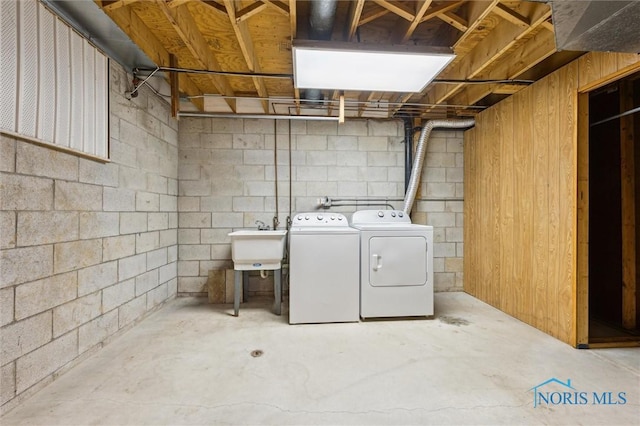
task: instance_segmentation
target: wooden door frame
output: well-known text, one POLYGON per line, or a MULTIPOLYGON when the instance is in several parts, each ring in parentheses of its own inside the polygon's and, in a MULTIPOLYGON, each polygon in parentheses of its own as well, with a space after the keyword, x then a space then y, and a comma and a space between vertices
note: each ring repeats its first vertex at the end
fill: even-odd
POLYGON ((589 205, 589 93, 599 88, 623 79, 639 71, 640 65, 621 72, 617 72, 592 82, 578 89, 577 150, 577 267, 576 294, 576 348, 582 348, 638 346, 638 342, 626 342, 589 344, 589 205))

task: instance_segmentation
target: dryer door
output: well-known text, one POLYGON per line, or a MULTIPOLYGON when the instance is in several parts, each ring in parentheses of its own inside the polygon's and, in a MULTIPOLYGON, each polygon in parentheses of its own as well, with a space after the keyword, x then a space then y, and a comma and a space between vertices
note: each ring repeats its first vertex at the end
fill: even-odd
POLYGON ((421 286, 427 284, 427 239, 422 236, 380 236, 369 239, 369 285, 376 287, 399 286, 421 286))

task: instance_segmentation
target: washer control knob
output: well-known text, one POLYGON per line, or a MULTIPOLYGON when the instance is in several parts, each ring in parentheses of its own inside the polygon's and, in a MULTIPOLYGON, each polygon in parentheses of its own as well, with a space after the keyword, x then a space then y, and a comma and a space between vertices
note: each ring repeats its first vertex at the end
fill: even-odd
POLYGON ((309 215, 305 216, 305 220, 309 220, 309 216, 307 216, 309 215))
POLYGON ((336 219, 335 216, 331 216, 331 219, 332 221, 336 219))
POLYGON ((318 222, 319 221, 323 220, 323 216, 322 215, 318 215, 317 218, 318 222))
POLYGON ((298 221, 301 221, 303 217, 301 216, 303 215, 298 215, 297 218, 298 221))
POLYGON ((391 216, 394 217, 396 217, 396 213, 395 212, 391 212, 391 216))
POLYGON ((403 212, 398 212, 398 216, 402 218, 404 216, 403 212))
POLYGON ((384 212, 382 211, 378 211, 377 215, 379 216, 377 217, 382 217, 380 218, 384 217, 384 212))
POLYGON ((343 220, 343 217, 342 216, 338 216, 338 220, 341 221, 343 220))

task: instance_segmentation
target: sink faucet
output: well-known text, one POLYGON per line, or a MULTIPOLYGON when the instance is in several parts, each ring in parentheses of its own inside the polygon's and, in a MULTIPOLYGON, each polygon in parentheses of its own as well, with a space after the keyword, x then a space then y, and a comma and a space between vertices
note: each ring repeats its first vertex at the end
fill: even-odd
POLYGON ((257 224, 258 230, 268 230, 271 228, 267 225, 263 221, 257 220, 255 222, 256 226, 257 224))

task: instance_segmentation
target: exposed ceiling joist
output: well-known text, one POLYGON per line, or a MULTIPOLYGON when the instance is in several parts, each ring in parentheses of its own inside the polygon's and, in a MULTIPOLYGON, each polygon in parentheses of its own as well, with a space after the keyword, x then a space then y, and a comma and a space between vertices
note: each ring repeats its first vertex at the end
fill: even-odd
MULTIPOLYGON (((512 61, 498 64, 488 72, 477 75, 479 79, 495 80, 500 79, 515 79, 547 58, 557 51, 555 43, 554 34, 546 29, 541 29, 541 31, 534 36, 531 43, 524 44, 515 50, 509 53, 512 61)), ((457 95, 451 99, 451 103, 463 103, 466 105, 472 105, 479 101, 502 85, 473 85, 467 87, 457 95)))
MULTIPOLYGON (((345 91, 347 107, 351 116, 393 116, 399 112, 419 115, 425 118, 461 114, 466 105, 494 103, 502 97, 487 94, 509 95, 524 87, 507 81, 516 78, 537 79, 570 61, 571 52, 557 52, 554 43, 554 27, 548 1, 525 2, 490 0, 477 1, 463 0, 354 0, 337 2, 333 40, 353 41, 384 47, 411 43, 420 46, 452 46, 457 57, 437 79, 451 82, 433 82, 420 93, 367 92, 345 91)), ((181 93, 191 96, 195 104, 210 111, 260 112, 269 113, 272 105, 289 105, 290 112, 299 114, 307 108, 291 78, 282 78, 292 74, 291 42, 301 34, 309 34, 309 3, 288 0, 94 0, 103 9, 157 65, 167 66, 169 54, 177 55, 177 63, 188 69, 178 75, 181 93), (203 93, 219 96, 213 101, 202 102, 203 93), (195 77, 193 68, 212 71, 195 77)), ((327 101, 314 105, 313 112, 321 115, 335 115, 340 91, 323 90, 318 95, 327 101)), ((74 3, 74 0, 55 0, 55 3, 74 3)), ((151 68, 148 60, 141 68, 151 68)))
POLYGON ((413 21, 414 17, 413 11, 407 6, 402 3, 393 3, 387 0, 372 0, 377 4, 408 21, 413 21))
POLYGON ((272 9, 285 16, 289 16, 289 7, 280 1, 274 0, 260 0, 263 2, 269 7, 272 9))
MULTIPOLYGON (((526 36, 549 17, 551 12, 547 5, 534 3, 529 5, 529 18, 533 24, 524 29, 507 21, 503 21, 496 26, 491 33, 475 46, 473 50, 452 67, 441 74, 440 78, 460 80, 471 79, 475 77, 492 64, 520 40, 526 36)), ((437 85, 429 92, 425 98, 426 103, 443 103, 462 88, 464 84, 454 84, 450 85, 437 85)))
POLYGON ((360 19, 357 26, 362 26, 390 13, 390 10, 380 7, 376 8, 378 9, 373 9, 362 14, 360 19))
POLYGON ((453 1, 447 2, 441 5, 433 7, 426 12, 423 16, 420 21, 420 23, 425 22, 436 17, 441 14, 455 9, 459 7, 467 1, 463 0, 461 1, 453 1))
POLYGON ((472 35, 475 30, 499 2, 499 0, 493 0, 489 1, 471 1, 467 2, 467 14, 468 28, 456 42, 453 47, 454 51, 472 35))
MULTIPOLYGON (((169 66, 169 53, 159 40, 155 37, 151 31, 130 7, 123 7, 118 9, 106 12, 114 22, 118 24, 152 61, 161 66, 169 66)), ((204 110, 204 102, 202 98, 203 93, 188 75, 184 74, 179 74, 179 83, 181 90, 189 96, 195 97, 192 102, 200 111, 204 110)))
MULTIPOLYGON (((222 68, 199 30, 193 18, 186 5, 184 5, 174 8, 169 8, 164 0, 156 0, 159 7, 189 50, 200 67, 207 70, 220 71, 222 68)), ((236 112, 236 101, 234 98, 235 94, 225 76, 209 74, 208 77, 219 93, 226 96, 225 100, 233 112, 236 112)))
POLYGON ((451 12, 445 12, 437 15, 437 17, 460 31, 464 33, 469 29, 467 21, 451 12))
MULTIPOLYGON (((225 7, 219 3, 215 1, 211 0, 202 0, 202 3, 210 7, 211 9, 216 11, 225 15, 227 15, 227 12, 225 7)), ((200 1, 198 0, 188 0, 191 1, 200 1)))
POLYGON ((111 11, 124 7, 141 0, 116 0, 118 1, 106 2, 102 2, 106 4, 104 4, 104 9, 108 11, 111 11))
POLYGON ((423 0, 416 3, 416 7, 415 14, 412 20, 407 22, 403 22, 399 24, 393 34, 392 39, 397 43, 405 43, 411 36, 414 32, 417 27, 422 21, 423 16, 431 5, 432 0, 423 0))
MULTIPOLYGON (((236 21, 236 3, 232 0, 224 0, 224 4, 232 26, 247 66, 250 72, 261 73, 261 69, 258 58, 254 49, 253 42, 246 21, 240 22, 236 21)), ((266 99, 269 95, 263 78, 259 77, 253 77, 252 80, 259 97, 264 98, 261 102, 265 113, 269 113, 269 103, 266 99)))
POLYGON ((167 2, 167 6, 170 8, 174 8, 185 4, 190 2, 194 0, 171 0, 167 2))
POLYGON ((268 7, 266 3, 262 2, 257 2, 249 5, 240 10, 236 14, 236 22, 241 22, 248 19, 253 16, 259 13, 268 7))
POLYGON ((291 40, 295 39, 297 35, 297 11, 296 0, 289 0, 289 22, 290 28, 291 40))
POLYGON ((531 25, 529 19, 509 8, 500 3, 498 3, 494 9, 494 12, 506 20, 524 29, 525 29, 531 25))
POLYGON ((355 34, 359 24, 363 9, 364 5, 364 0, 357 0, 350 3, 349 15, 346 22, 345 31, 345 40, 350 41, 355 34))

